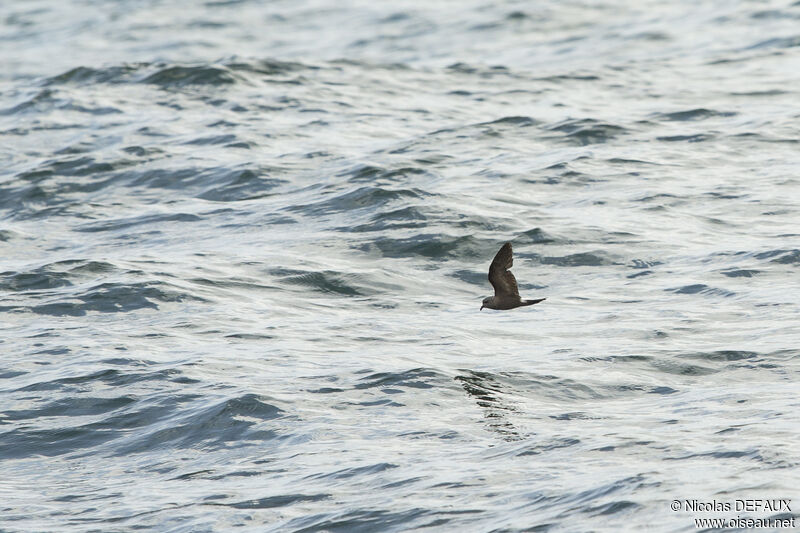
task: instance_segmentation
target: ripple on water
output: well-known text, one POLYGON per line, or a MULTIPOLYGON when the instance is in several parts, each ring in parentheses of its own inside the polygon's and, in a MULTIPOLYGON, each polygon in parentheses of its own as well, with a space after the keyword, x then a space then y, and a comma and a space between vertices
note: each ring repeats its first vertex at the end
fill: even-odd
POLYGON ((281 438, 282 431, 275 427, 264 426, 264 423, 288 416, 282 409, 268 402, 267 398, 254 394, 245 394, 239 396, 211 401, 204 399, 193 402, 192 406, 183 408, 180 414, 163 423, 149 424, 147 430, 130 437, 114 447, 114 454, 124 455, 167 447, 173 448, 201 448, 210 450, 227 446, 234 442, 239 445, 258 444, 281 438))
POLYGON ((365 186, 349 190, 345 192, 338 192, 331 198, 307 204, 291 206, 290 210, 313 216, 323 216, 336 213, 358 210, 367 210, 374 209, 401 201, 418 200, 431 196, 430 194, 418 189, 392 189, 387 187, 365 186))
POLYGON ((605 143, 613 140, 620 136, 628 133, 627 129, 621 126, 604 122, 589 118, 582 119, 569 119, 547 126, 547 131, 557 132, 563 134, 562 141, 573 145, 582 146, 605 143))
POLYGON ((755 258, 760 260, 769 259, 771 263, 786 264, 800 264, 800 250, 796 249, 778 249, 754 254, 755 258))
POLYGON ((656 120, 667 121, 677 121, 681 122, 688 121, 697 121, 715 117, 722 117, 724 118, 736 116, 738 113, 727 111, 729 112, 718 111, 711 109, 699 108, 689 110, 659 113, 654 114, 653 116, 656 120))
POLYGON ((438 259, 443 259, 455 257, 472 258, 487 256, 486 250, 496 247, 496 239, 479 239, 472 236, 455 237, 443 235, 420 234, 406 238, 399 238, 379 237, 366 244, 359 245, 358 248, 365 251, 376 250, 384 257, 395 258, 403 258, 411 256, 420 256, 438 259))
POLYGON ((311 270, 287 269, 282 268, 270 270, 270 274, 276 277, 281 284, 298 285, 311 290, 343 296, 360 296, 374 294, 378 291, 368 286, 363 276, 354 274, 327 270, 323 271, 311 270))
POLYGON ((47 316, 83 316, 90 312, 111 313, 124 313, 142 309, 158 310, 161 303, 199 302, 208 302, 205 298, 192 294, 172 284, 162 281, 122 282, 107 282, 96 284, 86 289, 76 289, 69 292, 59 291, 55 289, 72 286, 66 274, 39 273, 28 275, 12 275, 9 285, 21 292, 29 292, 30 303, 6 305, 0 306, 0 310, 10 312, 31 312, 35 314, 47 316), (20 283, 29 283, 27 287, 20 287, 20 283))
POLYGON ((665 289, 665 291, 672 292, 676 294, 687 295, 701 294, 708 296, 714 296, 731 297, 737 294, 734 292, 719 288, 711 287, 705 284, 691 284, 674 288, 665 289))

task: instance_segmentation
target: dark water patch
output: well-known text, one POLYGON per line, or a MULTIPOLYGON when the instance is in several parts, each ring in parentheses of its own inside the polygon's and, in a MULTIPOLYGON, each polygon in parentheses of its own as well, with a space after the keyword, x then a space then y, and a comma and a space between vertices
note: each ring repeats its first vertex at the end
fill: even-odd
MULTIPOLYGON (((57 409, 52 416, 61 417, 56 419, 67 424, 71 419, 65 417, 109 414, 102 419, 91 423, 74 426, 49 427, 45 429, 34 428, 33 424, 43 416, 38 413, 26 423, 0 435, 0 457, 19 458, 43 456, 54 456, 84 452, 91 449, 87 454, 94 454, 97 446, 123 437, 133 429, 147 426, 171 417, 180 405, 199 398, 199 396, 181 395, 159 396, 156 400, 138 401, 133 397, 125 396, 118 399, 112 398, 102 399, 100 403, 105 410, 97 412, 93 406, 77 396, 69 397, 49 404, 57 409)), ((83 378, 92 379, 99 376, 106 378, 114 376, 122 378, 130 376, 112 372, 100 372, 83 378)))
POLYGON ((282 525, 282 530, 300 533, 377 533, 387 531, 397 531, 414 529, 423 527, 420 520, 430 515, 432 511, 416 508, 404 511, 392 511, 381 509, 355 509, 310 515, 308 514, 292 519, 282 525))
POLYGON ((286 413, 281 409, 267 402, 265 398, 254 394, 247 394, 200 407, 184 409, 184 414, 171 417, 169 421, 158 428, 143 434, 132 434, 128 442, 115 448, 115 454, 124 455, 143 452, 164 447, 214 449, 226 447, 233 443, 240 446, 250 442, 264 442, 279 438, 278 429, 262 429, 263 423, 286 417, 286 413))
POLYGON ((734 112, 724 112, 703 108, 695 108, 695 109, 665 113, 657 113, 652 115, 654 119, 664 121, 696 121, 703 120, 714 117, 730 117, 738 115, 734 112))
POLYGON ((146 370, 139 372, 110 368, 91 373, 34 383, 18 389, 18 391, 49 391, 56 390, 70 392, 79 392, 91 387, 96 383, 100 383, 105 387, 122 387, 144 382, 172 382, 185 384, 197 382, 184 376, 178 369, 146 370))
POLYGON ((647 393, 652 394, 667 395, 674 394, 678 392, 677 390, 670 387, 662 386, 657 387, 652 387, 647 393))
POLYGON ((114 231, 142 225, 157 224, 162 224, 168 222, 194 222, 202 220, 202 218, 193 214, 181 213, 173 214, 161 213, 163 214, 145 215, 97 222, 80 225, 74 228, 74 231, 91 233, 95 232, 114 231))
POLYGON ((618 265, 619 263, 611 259, 605 254, 601 252, 584 252, 558 257, 559 256, 552 257, 540 256, 537 254, 526 255, 528 254, 519 254, 522 256, 534 259, 538 259, 540 263, 544 264, 567 267, 596 266, 603 266, 618 265))
POLYGON ((332 387, 323 387, 316 389, 307 389, 309 393, 320 394, 330 394, 344 392, 344 389, 332 387))
POLYGON ((221 202, 232 202, 262 198, 274 194, 273 189, 286 182, 285 180, 265 177, 250 169, 227 173, 224 178, 224 184, 207 190, 197 196, 202 199, 221 202))
POLYGON ((14 378, 28 374, 28 372, 22 371, 6 371, 0 370, 0 379, 10 379, 14 378))
POLYGON ((518 127, 527 127, 539 124, 540 122, 532 118, 525 116, 508 116, 496 120, 477 124, 480 126, 504 125, 518 127))
POLYGON ((333 472, 327 473, 314 474, 306 477, 309 479, 321 479, 328 478, 338 480, 347 479, 385 472, 399 467, 398 465, 387 463, 376 463, 363 466, 338 470, 333 472))
POLYGON ((665 359, 652 360, 652 365, 660 371, 672 374, 686 376, 701 376, 713 374, 718 372, 720 370, 699 365, 687 364, 676 361, 665 359))
POLYGON ((646 362, 651 361, 655 358, 653 356, 639 355, 617 355, 606 358, 598 358, 601 360, 608 360, 612 361, 616 363, 626 363, 633 362, 631 363, 646 362))
MULTIPOLYGON (((135 161, 123 160, 111 162, 99 162, 91 156, 82 156, 80 157, 68 157, 60 159, 53 159, 46 161, 35 169, 19 173, 16 177, 21 180, 31 183, 38 183, 46 179, 54 176, 71 177, 81 177, 107 173, 120 168, 133 165, 135 161)), ((87 189, 88 192, 96 189, 87 189)), ((77 189, 82 191, 85 189, 77 189)))
POLYGON ((450 276, 470 284, 478 286, 485 286, 487 282, 487 277, 486 273, 473 270, 459 270, 449 274, 450 276))
POLYGON ((180 88, 187 86, 196 86, 200 85, 217 86, 231 85, 237 83, 237 78, 231 70, 223 66, 167 66, 159 69, 142 80, 144 83, 155 84, 165 89, 180 88))
POLYGON ((67 274, 59 272, 49 272, 43 269, 37 269, 36 271, 23 273, 13 272, 6 272, 0 273, 0 290, 17 292, 45 290, 72 285, 68 278, 67 274))
POLYGON ((255 148, 258 146, 255 144, 250 142, 240 141, 236 141, 238 142, 233 142, 225 145, 226 148, 235 148, 239 149, 250 150, 255 148))
POLYGON ((85 448, 90 448, 117 438, 122 432, 118 428, 105 431, 94 431, 88 426, 66 427, 41 430, 36 430, 16 428, 0 434, 0 457, 8 459, 42 456, 51 457, 73 452, 85 448))
POLYGON ((124 114, 124 112, 118 108, 110 106, 92 106, 77 104, 79 103, 72 103, 64 104, 59 106, 60 110, 74 111, 82 113, 86 113, 94 115, 124 114))
POLYGON ((767 354, 767 357, 772 358, 778 358, 782 359, 787 360, 800 357, 800 349, 783 349, 767 354))
POLYGON ((385 212, 378 213, 371 217, 370 222, 351 227, 340 227, 336 229, 339 231, 366 232, 378 232, 392 229, 415 228, 423 227, 427 225, 428 218, 424 215, 419 207, 410 206, 385 212))
POLYGON ((152 147, 145 147, 134 145, 123 148, 122 147, 122 151, 131 155, 138 157, 144 157, 163 153, 163 149, 152 147))
POLYGON ((215 181, 229 172, 229 169, 219 168, 203 169, 187 168, 179 169, 155 169, 122 173, 118 176, 118 180, 135 187, 139 186, 151 188, 157 188, 185 190, 189 188, 215 181))
POLYGON ((744 48, 744 50, 766 49, 775 48, 780 49, 800 47, 800 36, 795 36, 791 37, 786 37, 772 38, 760 41, 748 47, 744 48))
POLYGON ((711 191, 703 194, 703 196, 713 199, 726 200, 739 199, 746 198, 749 196, 745 194, 737 194, 722 192, 715 191, 711 191))
POLYGON ((741 451, 737 450, 722 450, 704 453, 697 453, 674 457, 665 456, 663 460, 673 460, 677 461, 689 459, 705 458, 722 459, 734 459, 747 458, 754 459, 758 461, 763 461, 763 458, 757 449, 752 450, 741 451))
POLYGON ((223 145, 237 141, 237 137, 232 134, 224 134, 220 135, 212 135, 202 136, 183 143, 189 145, 205 146, 210 145, 223 145))
POLYGON ((488 256, 496 245, 495 241, 483 241, 471 236, 456 237, 434 234, 423 234, 403 239, 397 239, 386 237, 378 237, 369 243, 358 246, 359 249, 366 251, 377 249, 383 257, 404 258, 415 256, 421 256, 436 259, 445 259, 458 257, 465 258, 474 258, 488 256))
POLYGON ((404 21, 410 20, 411 16, 407 13, 401 12, 397 12, 391 14, 387 16, 382 17, 378 22, 382 24, 387 24, 404 21))
POLYGON ((672 36, 668 33, 656 31, 647 31, 643 32, 637 33, 629 37, 633 40, 657 41, 668 41, 672 40, 672 36))
POLYGON ((674 288, 665 289, 665 291, 672 292, 679 294, 700 294, 714 296, 730 297, 735 295, 736 293, 722 289, 714 288, 704 284, 692 284, 674 288))
POLYGON ((746 277, 750 278, 761 273, 763 271, 752 269, 729 269, 727 270, 720 271, 720 273, 728 277, 736 278, 739 277, 746 277))
POLYGON ((632 511, 634 509, 642 507, 640 504, 625 500, 620 500, 597 506, 589 506, 581 512, 594 516, 601 516, 610 515, 632 511))
MULTIPOLYGON (((94 105, 90 103, 80 103, 76 95, 66 94, 62 91, 47 88, 40 91, 34 96, 11 107, 0 109, 0 116, 9 115, 36 114, 45 114, 53 112, 59 112, 70 111, 80 113, 85 113, 97 116, 113 114, 124 114, 123 109, 107 105, 94 105)), ((31 131, 36 131, 73 128, 77 128, 77 125, 66 125, 60 126, 44 125, 37 120, 30 129, 17 129, 17 134, 25 135, 31 131)))
POLYGON ((225 338, 237 339, 246 340, 264 340, 277 338, 273 335, 260 334, 246 333, 234 333, 232 334, 225 335, 225 338))
POLYGON ((563 140, 579 146, 583 146, 608 142, 627 132, 625 128, 612 124, 601 122, 594 119, 570 119, 548 126, 546 130, 563 133, 563 140))
POLYGON ((580 412, 570 412, 568 413, 564 413, 557 415, 550 415, 549 417, 554 420, 566 421, 573 420, 590 420, 594 418, 580 412))
POLYGON ((514 237, 512 242, 516 244, 551 244, 555 243, 564 244, 568 244, 569 241, 557 238, 547 233, 540 228, 537 227, 526 231, 514 237))
POLYGON ((338 174, 339 176, 347 178, 349 182, 356 183, 370 183, 376 185, 385 185, 391 183, 399 182, 406 183, 409 176, 416 176, 428 174, 427 170, 417 167, 401 167, 389 169, 372 165, 359 165, 354 168, 352 168, 338 174))
POLYGON ((313 290, 329 294, 345 296, 361 296, 376 293, 374 289, 363 286, 363 281, 360 276, 334 271, 310 271, 287 269, 273 269, 269 273, 278 278, 280 283, 303 286, 313 290))
POLYGON ((499 65, 495 66, 488 66, 476 64, 474 65, 463 62, 459 62, 451 64, 447 67, 447 71, 454 73, 476 75, 481 78, 491 78, 500 75, 508 77, 509 76, 513 77, 508 68, 499 65))
POLYGON ((296 503, 303 502, 315 502, 330 499, 331 494, 315 494, 311 495, 299 494, 288 494, 277 496, 268 497, 252 500, 248 500, 232 503, 206 504, 209 505, 222 505, 238 509, 259 509, 284 508, 296 503))
POLYGON ((69 195, 76 193, 87 193, 97 191, 113 183, 115 179, 113 170, 130 165, 130 161, 121 161, 97 163, 89 157, 68 161, 49 162, 35 170, 23 172, 17 176, 18 180, 8 182, 7 187, 0 186, 0 208, 7 208, 15 219, 44 219, 58 215, 70 215, 76 218, 85 218, 85 216, 75 212, 78 208, 82 209, 87 207, 86 201, 72 199, 69 195), (65 177, 77 178, 72 180, 62 179, 65 177))
POLYGON ((710 134, 687 134, 683 135, 665 136, 657 137, 657 140, 661 141, 670 142, 687 142, 691 143, 698 142, 703 142, 714 139, 714 136, 710 134))
MULTIPOLYGON (((33 355, 63 355, 71 353, 70 349, 64 348, 50 348, 48 349, 40 350, 33 352, 33 355)), ((34 346, 41 346, 38 343, 34 346)))
POLYGON ((582 74, 579 72, 574 73, 564 74, 535 78, 537 81, 545 81, 557 83, 573 81, 582 81, 591 82, 600 80, 601 78, 594 74, 582 74))
MULTIPOLYGON (((796 19, 800 18, 800 15, 789 10, 785 9, 781 10, 777 9, 767 9, 765 10, 761 10, 751 13, 750 18, 758 20, 761 19, 796 19)), ((794 2, 793 6, 797 6, 798 4, 794 2)))
POLYGON ((655 266, 663 264, 663 262, 658 260, 651 260, 633 259, 630 263, 625 266, 635 269, 649 269, 655 266))
MULTIPOLYGON (((556 502, 568 505, 574 510, 582 513, 586 513, 588 509, 592 509, 593 502, 600 500, 620 491, 633 492, 649 487, 657 486, 657 483, 647 483, 645 478, 642 474, 612 481, 594 488, 590 488, 575 494, 566 494, 560 497, 556 498, 556 502)), ((614 507, 614 502, 598 506, 594 508, 607 511, 614 507)), ((623 505, 616 509, 616 512, 622 511, 631 506, 623 505)), ((597 510, 592 514, 600 514, 597 510)))
MULTIPOLYGON (((767 90, 759 90, 736 92, 730 92, 729 94, 732 96, 741 96, 764 97, 772 97, 787 94, 787 91, 778 89, 771 89, 767 90)), ((745 136, 749 135, 761 137, 756 133, 747 133, 739 135, 745 136)))
MULTIPOLYGON (((228 478, 243 478, 256 477, 260 476, 264 474, 264 472, 259 470, 239 470, 232 472, 227 472, 212 476, 208 476, 208 479, 215 480, 220 480, 228 478)), ((261 464, 268 461, 258 460, 253 462, 256 464, 261 464)))
MULTIPOLYGON (((205 470, 201 470, 187 473, 183 474, 171 479, 172 480, 189 480, 197 478, 205 478, 207 474, 211 474, 215 470, 207 469, 205 470)), ((210 497, 205 499, 220 499, 218 498, 210 497)))
POLYGON ((528 19, 532 17, 524 11, 516 10, 511 12, 506 15, 506 19, 511 20, 523 20, 528 19))
MULTIPOLYGON (((501 372, 495 373, 467 370, 459 370, 460 374, 455 379, 462 383, 466 383, 475 388, 476 394, 487 393, 496 399, 501 395, 517 394, 525 396, 540 395, 553 399, 573 401, 578 400, 598 400, 610 396, 586 384, 569 379, 563 379, 556 376, 540 375, 523 372, 501 372)), ((509 406, 508 410, 517 410, 509 406)))
MULTIPOLYGON (((129 367, 133 367, 146 368, 156 363, 146 360, 117 357, 115 358, 105 359, 101 361, 101 363, 111 365, 129 367)), ((115 349, 122 351, 127 351, 127 347, 119 346, 115 349)))
POLYGON ((72 296, 65 296, 63 301, 53 301, 43 304, 31 306, 8 306, 0 307, 0 311, 29 311, 36 314, 54 316, 83 316, 92 311, 104 313, 129 312, 141 309, 159 309, 159 303, 198 302, 208 302, 203 298, 180 291, 163 282, 153 282, 125 283, 112 282, 99 284, 86 291, 72 296))
POLYGON ((365 186, 336 195, 332 198, 309 204, 292 206, 287 209, 294 211, 299 211, 310 215, 317 216, 355 210, 376 208, 405 200, 418 200, 431 195, 419 189, 391 189, 384 187, 365 186))
POLYGON ((247 63, 237 62, 231 63, 226 66, 233 71, 239 71, 253 73, 269 77, 274 77, 291 74, 306 70, 314 71, 320 69, 320 67, 305 64, 297 62, 264 59, 264 60, 248 62, 247 63))
POLYGON ((0 116, 15 115, 28 111, 34 112, 54 107, 59 103, 63 101, 56 97, 57 91, 50 89, 42 89, 26 100, 7 108, 0 108, 0 116))
POLYGON ((0 290, 6 290, 15 292, 48 290, 60 287, 71 286, 73 280, 95 275, 111 273, 119 270, 115 265, 102 261, 76 259, 72 260, 65 260, 47 264, 28 272, 8 272, 0 273, 0 290))
POLYGON ((71 260, 66 260, 53 263, 47 266, 57 268, 71 266, 68 271, 72 274, 90 275, 93 274, 104 274, 112 272, 119 271, 118 267, 110 263, 103 261, 99 261, 84 259, 75 259, 71 260))
POLYGON ((98 69, 88 67, 80 66, 53 77, 47 79, 43 82, 46 86, 53 85, 78 84, 79 85, 92 85, 102 83, 125 81, 128 76, 147 66, 144 62, 140 64, 127 64, 102 68, 98 69))
POLYGON ((6 242, 22 238, 21 234, 17 232, 9 230, 0 230, 0 242, 6 242))
POLYGON ((515 455, 518 457, 533 456, 548 452, 553 450, 575 446, 581 443, 580 439, 568 438, 558 438, 551 441, 524 447, 526 448, 515 455))
POLYGON ((113 176, 114 182, 131 187, 142 187, 150 189, 162 189, 178 191, 200 198, 213 201, 236 201, 257 198, 270 194, 271 190, 283 182, 283 180, 262 177, 274 169, 213 167, 207 168, 188 168, 176 169, 158 168, 120 172, 113 176))
POLYGON ((355 385, 355 389, 361 389, 394 387, 424 389, 429 389, 435 387, 434 383, 447 381, 446 377, 434 370, 423 368, 418 368, 400 372, 374 373, 359 379, 359 383, 355 385))
POLYGON ((552 166, 553 169, 564 170, 556 174, 558 176, 550 175, 540 178, 526 178, 521 181, 527 183, 553 185, 562 184, 566 184, 575 186, 579 186, 604 181, 603 179, 597 178, 581 172, 569 169, 564 166, 552 166))
MULTIPOLYGON (((270 289, 276 288, 271 285, 264 285, 261 280, 257 279, 233 277, 226 277, 213 279, 209 278, 194 278, 188 279, 191 283, 195 283, 203 286, 227 289, 257 290, 270 289)), ((279 270, 277 275, 295 275, 301 271, 293 271, 279 270)))
MULTIPOLYGON (((526 128, 539 124, 536 120, 529 117, 511 116, 488 122, 472 123, 450 128, 444 128, 433 131, 393 149, 387 152, 393 155, 411 153, 415 155, 431 153, 422 160, 433 164, 442 164, 453 157, 441 153, 446 145, 457 147, 483 139, 488 141, 505 137, 515 139, 522 135, 526 128)), ((534 135, 533 131, 529 135, 534 135)))
POLYGON ((614 164, 627 165, 645 165, 660 166, 660 164, 658 163, 642 160, 635 159, 621 158, 616 157, 608 159, 608 163, 614 164))
POLYGON ((707 361, 737 361, 745 359, 752 359, 760 357, 762 356, 756 352, 732 350, 720 350, 722 351, 692 353, 679 355, 679 357, 697 359, 707 361))
POLYGON ((754 257, 761 260, 768 259, 773 263, 784 264, 800 264, 800 249, 778 249, 754 254, 754 257))
POLYGON ((491 407, 507 411, 516 411, 516 409, 502 400, 502 395, 509 391, 508 385, 504 384, 502 378, 490 372, 463 370, 456 376, 453 379, 460 384, 466 393, 471 397, 476 400, 479 406, 484 407, 491 407))
POLYGON ((0 426, 10 421, 31 420, 41 417, 71 417, 96 415, 111 412, 126 406, 136 401, 132 396, 123 396, 110 398, 81 396, 76 396, 48 402, 40 408, 17 410, 9 410, 0 412, 0 426))

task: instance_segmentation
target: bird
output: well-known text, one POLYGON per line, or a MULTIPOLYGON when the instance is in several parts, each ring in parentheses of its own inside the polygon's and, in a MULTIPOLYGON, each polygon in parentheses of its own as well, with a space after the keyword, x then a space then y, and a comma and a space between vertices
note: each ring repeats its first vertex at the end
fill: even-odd
POLYGON ((516 279, 509 269, 513 266, 513 254, 511 242, 506 242, 496 254, 489 268, 488 278, 495 291, 494 296, 484 298, 480 310, 484 308, 499 310, 508 310, 519 307, 533 305, 547 299, 522 300, 519 294, 516 279))

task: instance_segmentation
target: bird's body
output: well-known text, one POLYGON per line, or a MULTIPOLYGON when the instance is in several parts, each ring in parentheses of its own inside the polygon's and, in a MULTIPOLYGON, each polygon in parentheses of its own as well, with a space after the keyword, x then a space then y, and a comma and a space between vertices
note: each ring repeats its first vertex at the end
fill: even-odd
POLYGON ((513 253, 511 243, 507 242, 503 245, 494 258, 490 266, 488 278, 493 287, 495 292, 494 296, 485 298, 482 303, 481 310, 485 307, 490 309, 501 310, 507 310, 523 306, 527 306, 542 302, 545 298, 530 300, 524 300, 520 297, 516 280, 514 276, 509 270, 513 265, 513 253))

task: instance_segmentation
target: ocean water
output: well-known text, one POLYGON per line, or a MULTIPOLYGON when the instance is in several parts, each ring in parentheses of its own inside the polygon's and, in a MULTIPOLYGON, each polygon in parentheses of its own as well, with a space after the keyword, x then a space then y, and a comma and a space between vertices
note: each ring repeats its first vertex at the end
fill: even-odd
POLYGON ((792 520, 800 515, 800 337, 798 333, 800 241, 800 2, 427 1, 387 2, 122 0, 28 0, 0 5, 0 531, 167 531, 374 532, 401 531, 711 531, 695 519, 744 517, 792 520), (479 311, 491 258, 506 240, 514 243, 516 275, 524 298, 547 297, 540 305, 505 312, 479 311), (791 499, 790 509, 742 511, 735 501, 791 499), (693 502, 731 504, 731 511, 697 510, 693 502))

